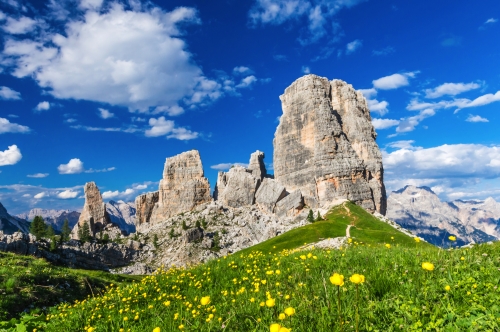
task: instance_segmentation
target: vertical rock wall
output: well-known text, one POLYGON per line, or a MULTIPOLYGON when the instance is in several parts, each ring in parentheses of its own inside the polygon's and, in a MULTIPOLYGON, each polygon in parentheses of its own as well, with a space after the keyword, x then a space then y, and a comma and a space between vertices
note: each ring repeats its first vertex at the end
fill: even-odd
POLYGON ((198 150, 191 150, 166 159, 163 175, 163 179, 159 182, 158 201, 155 205, 151 214, 150 223, 158 223, 174 215, 191 210, 198 205, 211 201, 210 190, 210 186, 208 180, 204 175, 202 164, 198 150))
POLYGON ((98 188, 94 182, 87 182, 84 187, 85 203, 77 224, 75 226, 72 231, 72 238, 78 239, 78 229, 84 225, 84 223, 88 223, 90 228, 91 234, 94 236, 97 232, 101 230, 110 223, 110 218, 106 210, 105 202, 104 204, 101 194, 98 188))
POLYGON ((136 226, 149 222, 155 205, 158 201, 159 197, 159 191, 154 191, 156 192, 151 192, 138 196, 135 201, 136 209, 136 226))
POLYGON ((274 174, 276 181, 284 185, 289 192, 300 189, 306 205, 316 207, 327 204, 338 197, 344 197, 370 211, 376 211, 385 214, 386 206, 386 196, 383 178, 382 155, 375 141, 376 135, 365 98, 350 85, 340 80, 329 81, 325 78, 314 75, 307 75, 293 82, 281 97, 283 113, 274 137, 274 174))

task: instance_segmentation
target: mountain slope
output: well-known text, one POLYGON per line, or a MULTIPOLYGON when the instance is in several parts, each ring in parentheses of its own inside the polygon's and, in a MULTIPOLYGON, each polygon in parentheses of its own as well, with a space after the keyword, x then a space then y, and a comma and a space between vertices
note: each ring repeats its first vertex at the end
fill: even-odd
POLYGON ((132 233, 136 231, 135 220, 136 222, 136 208, 134 202, 125 202, 121 200, 117 202, 110 200, 106 205, 106 210, 110 217, 112 223, 117 225, 120 229, 125 231, 128 233, 132 233))
POLYGON ((45 209, 35 208, 26 213, 18 214, 17 217, 30 221, 31 221, 37 216, 41 216, 44 220, 46 224, 51 225, 57 231, 61 231, 63 226, 64 220, 68 220, 69 227, 73 228, 78 221, 79 215, 80 217, 80 212, 68 210, 61 210, 45 209))
POLYGON ((392 192, 388 199, 388 206, 387 217, 431 243, 441 246, 446 246, 450 244, 447 236, 455 235, 457 239, 456 245, 462 245, 473 242, 477 243, 497 240, 500 235, 500 205, 491 198, 484 202, 476 201, 466 201, 442 202, 439 198, 430 188, 424 187, 407 186, 399 190, 392 192))
POLYGON ((6 234, 12 234, 19 230, 24 233, 28 233, 30 224, 26 220, 16 217, 9 215, 5 207, 0 203, 0 231, 2 231, 6 234))
MULTIPOLYGON (((351 225, 349 232, 354 241, 359 242, 373 246, 385 245, 386 244, 414 247, 415 243, 413 237, 408 235, 376 217, 359 206, 350 202, 346 202, 331 209, 326 215, 323 221, 320 221, 297 228, 263 242, 240 251, 239 253, 248 253, 252 251, 273 252, 279 252, 285 249, 294 249, 302 246, 308 244, 316 243, 328 238, 345 237, 348 225, 351 225)), ((423 246, 428 246, 428 244, 420 244, 423 246)))

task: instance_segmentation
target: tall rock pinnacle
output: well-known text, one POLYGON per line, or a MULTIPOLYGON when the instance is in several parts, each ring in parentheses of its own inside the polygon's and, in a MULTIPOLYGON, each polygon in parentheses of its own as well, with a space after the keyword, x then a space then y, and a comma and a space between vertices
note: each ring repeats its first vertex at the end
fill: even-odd
POLYGON ((100 191, 94 182, 89 182, 84 185, 85 201, 84 206, 79 218, 78 222, 73 229, 72 234, 72 238, 78 238, 78 229, 86 223, 88 223, 92 235, 95 235, 97 231, 103 230, 106 225, 110 223, 110 218, 106 210, 106 206, 102 199, 100 191))
POLYGON ((327 204, 337 197, 344 197, 371 211, 386 212, 386 195, 383 179, 382 155, 375 141, 376 134, 372 124, 367 102, 361 93, 345 82, 338 80, 329 81, 325 78, 314 75, 306 75, 292 83, 280 98, 282 102, 283 113, 274 137, 274 175, 276 180, 287 188, 289 192, 300 189, 306 205, 315 207, 327 204))
MULTIPOLYGON (((149 222, 154 223, 158 223, 174 215, 191 210, 198 205, 211 201, 210 190, 210 186, 208 180, 204 175, 202 164, 198 150, 191 150, 166 159, 163 174, 163 179, 160 181, 157 202, 154 206, 149 222)), ((137 206, 137 210, 142 210, 143 206, 137 206)), ((156 200, 152 196, 151 201, 156 200)), ((139 221, 144 222, 145 220, 139 221)))

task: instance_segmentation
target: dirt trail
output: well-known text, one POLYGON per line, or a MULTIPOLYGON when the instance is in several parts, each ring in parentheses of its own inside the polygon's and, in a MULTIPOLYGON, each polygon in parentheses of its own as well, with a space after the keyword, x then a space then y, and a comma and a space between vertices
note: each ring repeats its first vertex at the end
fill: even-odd
POLYGON ((349 238, 350 238, 350 229, 352 226, 353 225, 348 225, 346 229, 346 237, 349 238))

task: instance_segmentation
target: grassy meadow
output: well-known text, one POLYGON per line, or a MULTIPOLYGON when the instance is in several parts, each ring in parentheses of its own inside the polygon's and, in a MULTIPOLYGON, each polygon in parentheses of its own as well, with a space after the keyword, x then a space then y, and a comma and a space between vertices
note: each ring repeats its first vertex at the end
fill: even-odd
POLYGON ((23 326, 4 330, 15 331, 27 327, 27 331, 76 331, 97 332, 104 331, 133 332, 192 331, 268 331, 275 332, 308 331, 500 331, 500 243, 476 245, 471 248, 442 250, 423 242, 418 242, 380 221, 370 221, 368 213, 349 205, 332 210, 326 219, 286 233, 244 251, 192 267, 164 269, 129 284, 110 284, 102 293, 72 302, 68 301, 50 309, 48 314, 33 318, 23 326), (351 228, 352 241, 341 250, 293 249, 298 246, 331 236, 344 236, 346 225, 352 222, 355 227, 351 228), (356 273, 364 277, 351 278, 356 273), (334 273, 344 276, 333 278, 334 273))

